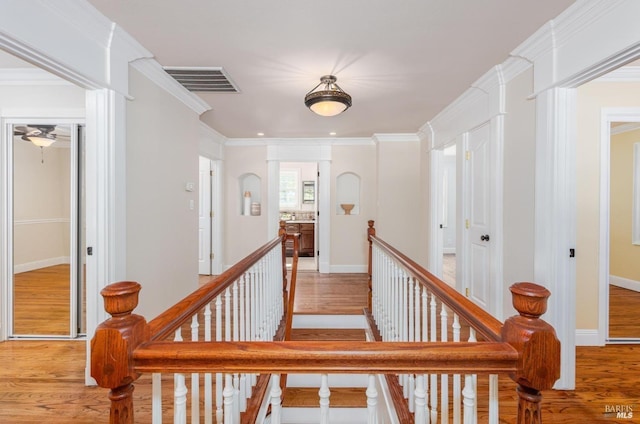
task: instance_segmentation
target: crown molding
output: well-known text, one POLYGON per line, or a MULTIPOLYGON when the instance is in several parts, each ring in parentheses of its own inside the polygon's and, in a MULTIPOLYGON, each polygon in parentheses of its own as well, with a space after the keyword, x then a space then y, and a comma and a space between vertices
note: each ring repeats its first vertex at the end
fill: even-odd
POLYGON ((57 86, 61 85, 66 86, 73 86, 74 84, 48 72, 38 68, 5 68, 0 70, 0 85, 26 85, 49 86, 57 86))
POLYGON ((520 57, 510 56, 500 65, 502 69, 503 79, 505 84, 511 81, 518 76, 529 69, 533 67, 533 63, 525 58, 520 57))
POLYGON ((211 109, 211 106, 199 97, 186 89, 167 73, 155 59, 146 58, 133 61, 130 65, 139 71, 150 80, 182 102, 199 115, 211 109))
POLYGON ((628 66, 626 67, 622 67, 612 71, 594 80, 594 82, 640 82, 640 66, 628 66))
POLYGON ((361 137, 361 138, 353 137, 355 138, 229 138, 225 143, 226 147, 268 146, 299 146, 306 147, 329 146, 371 146, 375 144, 372 138, 361 137))
POLYGON ((383 142, 418 142, 421 140, 417 134, 413 133, 377 133, 373 135, 372 139, 374 143, 383 142))
POLYGON ((613 127, 611 127, 610 132, 611 135, 616 135, 628 132, 634 131, 640 129, 640 122, 629 122, 613 127))

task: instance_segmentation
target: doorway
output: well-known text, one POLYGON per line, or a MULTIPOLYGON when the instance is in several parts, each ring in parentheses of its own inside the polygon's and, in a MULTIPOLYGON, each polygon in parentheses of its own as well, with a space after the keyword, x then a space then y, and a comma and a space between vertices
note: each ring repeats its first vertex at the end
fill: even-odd
POLYGON ((40 119, 34 124, 30 119, 8 124, 5 150, 10 177, 9 188, 9 236, 11 276, 9 283, 9 315, 8 336, 12 338, 75 338, 86 334, 86 245, 85 241, 84 134, 82 125, 40 119))
POLYGON ((447 147, 443 150, 442 167, 442 209, 441 213, 442 217, 440 226, 442 230, 442 248, 443 256, 442 279, 452 287, 456 287, 456 270, 457 258, 456 254, 457 230, 457 209, 456 196, 457 186, 456 181, 457 165, 456 144, 447 147))
MULTIPOLYGON (((279 219, 286 222, 288 232, 296 232, 301 234, 299 252, 298 271, 318 271, 317 255, 318 249, 318 223, 316 219, 317 215, 318 195, 318 162, 281 162, 279 168, 279 219)), ((291 267, 292 259, 292 248, 287 248, 287 265, 291 267)))
POLYGON ((602 226, 600 232, 602 253, 600 257, 601 276, 600 291, 605 308, 603 312, 605 324, 605 343, 640 343, 640 330, 637 325, 640 312, 640 268, 637 264, 637 256, 640 251, 640 239, 637 235, 639 222, 637 218, 640 195, 640 109, 636 108, 603 109, 601 145, 601 167, 602 189, 600 206, 603 211, 602 226))

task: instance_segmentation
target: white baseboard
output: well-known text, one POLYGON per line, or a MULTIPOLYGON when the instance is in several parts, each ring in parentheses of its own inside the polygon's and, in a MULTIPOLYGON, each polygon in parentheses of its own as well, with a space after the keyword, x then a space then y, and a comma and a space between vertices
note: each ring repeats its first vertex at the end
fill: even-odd
MULTIPOLYGON (((288 407, 281 410, 281 423, 286 424, 292 423, 299 424, 314 424, 320 421, 320 408, 288 407)), ((331 424, 367 424, 367 408, 349 408, 331 407, 330 414, 331 424)))
MULTIPOLYGON (((368 374, 329 374, 328 381, 330 387, 367 387, 368 383, 368 374)), ((321 374, 289 374, 287 377, 287 387, 314 387, 319 388, 321 384, 321 374)))
POLYGON ((59 257, 55 258, 50 258, 32 262, 14 265, 14 273, 19 273, 26 272, 48 267, 53 266, 64 264, 70 264, 70 257, 59 257))
POLYGON ((330 273, 368 273, 368 265, 330 265, 330 273))
POLYGON ((603 346, 598 329, 576 329, 575 342, 575 346, 603 346))
POLYGON ((637 291, 635 292, 640 292, 640 281, 637 281, 616 276, 610 275, 609 278, 609 283, 612 285, 630 290, 637 291))

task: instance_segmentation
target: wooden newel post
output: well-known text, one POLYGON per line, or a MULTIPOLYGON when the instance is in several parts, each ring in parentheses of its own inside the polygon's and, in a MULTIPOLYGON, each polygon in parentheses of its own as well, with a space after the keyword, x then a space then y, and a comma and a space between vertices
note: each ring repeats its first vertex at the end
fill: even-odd
POLYGON ((374 227, 374 220, 369 220, 368 223, 367 235, 367 239, 369 243, 368 260, 368 307, 369 311, 372 311, 372 237, 376 237, 376 231, 374 227))
POLYGON ((110 424, 134 424, 133 393, 134 387, 132 383, 141 375, 134 371, 133 352, 140 344, 149 341, 149 329, 145 319, 141 316, 131 313, 138 304, 138 296, 141 286, 136 282, 125 281, 112 284, 104 288, 101 293, 104 299, 105 310, 110 314, 111 318, 99 325, 91 342, 91 374, 100 387, 111 389, 109 396, 111 401, 110 418, 110 424))
POLYGON ((560 376, 560 343, 552 326, 539 317, 546 312, 548 299, 550 292, 545 288, 533 283, 524 282, 511 285, 513 307, 519 312, 519 316, 511 317, 505 321, 502 331, 502 339, 518 350, 519 354, 518 371, 510 376, 518 384, 517 391, 519 400, 517 424, 533 424, 542 423, 541 410, 542 395, 539 391, 551 389, 560 376))
POLYGON ((286 258, 286 242, 287 238, 286 227, 286 222, 280 219, 279 224, 278 236, 282 237, 282 260, 283 282, 283 292, 285 307, 286 309, 287 301, 287 289, 288 283, 287 279, 286 258))

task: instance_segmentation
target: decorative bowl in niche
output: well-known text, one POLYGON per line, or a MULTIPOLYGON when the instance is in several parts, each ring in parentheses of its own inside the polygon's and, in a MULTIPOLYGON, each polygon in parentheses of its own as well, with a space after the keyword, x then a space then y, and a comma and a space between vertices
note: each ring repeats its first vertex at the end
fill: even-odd
POLYGON ((353 209, 355 205, 353 204, 340 204, 341 208, 344 210, 345 214, 346 215, 350 215, 352 210, 353 209))

